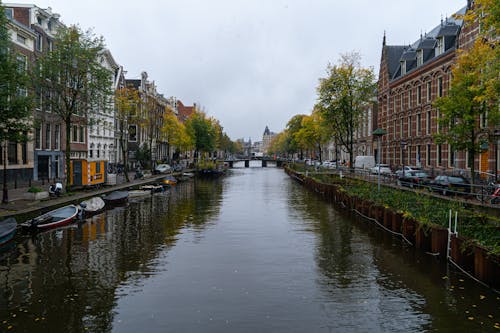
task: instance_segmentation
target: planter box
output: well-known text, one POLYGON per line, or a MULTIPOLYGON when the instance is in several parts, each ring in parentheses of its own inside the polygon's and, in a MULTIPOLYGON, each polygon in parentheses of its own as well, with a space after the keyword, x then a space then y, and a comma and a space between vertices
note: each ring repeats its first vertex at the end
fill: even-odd
POLYGON ((35 193, 28 192, 24 193, 23 196, 25 200, 30 200, 34 201, 36 200, 40 200, 44 199, 49 198, 49 194, 47 191, 44 191, 35 193))

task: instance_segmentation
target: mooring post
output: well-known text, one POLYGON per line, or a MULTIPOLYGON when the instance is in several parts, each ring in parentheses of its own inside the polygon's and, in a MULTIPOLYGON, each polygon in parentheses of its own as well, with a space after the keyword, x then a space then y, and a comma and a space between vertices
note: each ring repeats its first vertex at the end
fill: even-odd
POLYGON ((263 158, 262 163, 262 167, 267 167, 267 160, 264 160, 263 158))
POLYGON ((249 160, 245 160, 245 168, 248 168, 250 163, 250 161, 249 160))

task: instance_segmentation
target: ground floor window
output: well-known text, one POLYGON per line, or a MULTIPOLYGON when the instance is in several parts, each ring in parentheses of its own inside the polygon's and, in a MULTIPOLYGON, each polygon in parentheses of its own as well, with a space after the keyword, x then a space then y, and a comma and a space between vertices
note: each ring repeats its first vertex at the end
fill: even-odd
POLYGON ((9 164, 18 164, 18 160, 17 156, 18 150, 17 143, 15 142, 9 142, 8 147, 8 160, 9 164))

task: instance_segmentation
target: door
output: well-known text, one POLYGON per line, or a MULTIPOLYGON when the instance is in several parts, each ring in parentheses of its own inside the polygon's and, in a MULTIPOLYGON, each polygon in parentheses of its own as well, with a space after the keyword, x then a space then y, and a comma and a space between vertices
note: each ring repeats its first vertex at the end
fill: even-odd
POLYGON ((78 186, 82 186, 82 161, 73 161, 73 185, 78 186))
POLYGON ((49 179, 49 163, 50 159, 49 156, 38 156, 38 178, 39 180, 44 179, 49 179))

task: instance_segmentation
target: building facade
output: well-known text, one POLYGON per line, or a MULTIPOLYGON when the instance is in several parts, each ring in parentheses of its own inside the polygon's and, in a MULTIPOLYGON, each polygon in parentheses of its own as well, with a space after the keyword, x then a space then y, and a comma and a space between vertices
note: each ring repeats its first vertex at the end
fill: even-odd
MULTIPOLYGON (((438 125, 439 111, 432 105, 436 99, 447 94, 452 76, 451 69, 456 60, 457 50, 460 46, 460 35, 463 25, 463 21, 454 17, 444 20, 427 34, 423 35, 411 45, 388 45, 384 34, 378 86, 378 101, 379 105, 378 126, 388 132, 382 137, 381 162, 389 164, 395 169, 403 165, 414 165, 438 171, 467 168, 466 153, 453 150, 449 144, 437 144, 434 139, 434 134, 442 130, 438 125)), ((458 10, 457 15, 463 15, 468 7, 458 10)))
MULTIPOLYGON (((47 107, 43 104, 45 99, 51 98, 50 92, 34 91, 36 100, 34 113, 35 125, 33 132, 33 155, 28 147, 29 155, 33 156, 33 166, 32 177, 35 180, 46 179, 55 179, 64 178, 64 157, 63 150, 65 145, 63 124, 59 118, 47 107)), ((44 9, 31 4, 10 4, 6 3, 4 5, 8 17, 12 19, 18 26, 22 26, 29 30, 34 36, 34 40, 33 45, 30 49, 32 56, 28 66, 33 66, 37 58, 45 52, 52 50, 56 32, 64 25, 59 21, 60 15, 52 12, 50 7, 44 9)), ((26 34, 24 38, 15 37, 19 44, 28 45, 30 42, 26 34)))

